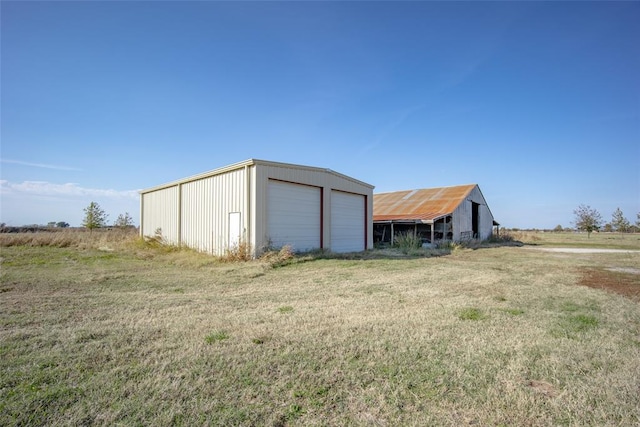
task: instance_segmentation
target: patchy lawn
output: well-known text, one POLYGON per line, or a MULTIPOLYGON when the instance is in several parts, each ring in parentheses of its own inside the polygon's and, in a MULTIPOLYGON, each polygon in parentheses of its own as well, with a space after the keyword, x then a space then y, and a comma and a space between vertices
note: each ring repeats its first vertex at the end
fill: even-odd
POLYGON ((441 257, 407 258, 379 255, 348 259, 307 258, 289 263, 221 263, 210 257, 187 251, 166 251, 124 246, 115 248, 14 246, 2 248, 0 275, 0 425, 447 425, 601 425, 634 426, 640 424, 638 393, 640 386, 640 310, 639 301, 606 291, 612 286, 619 290, 637 285, 637 275, 628 271, 640 265, 639 253, 595 254, 551 253, 515 247, 460 249, 441 257))

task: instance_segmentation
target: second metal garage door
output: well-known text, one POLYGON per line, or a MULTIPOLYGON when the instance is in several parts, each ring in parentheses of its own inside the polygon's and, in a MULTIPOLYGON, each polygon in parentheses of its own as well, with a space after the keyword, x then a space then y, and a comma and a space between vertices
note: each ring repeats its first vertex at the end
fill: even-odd
POLYGON ((334 252, 348 252, 361 251, 365 250, 365 196, 348 193, 333 190, 331 194, 331 250, 334 252))
POLYGON ((281 247, 285 245, 290 245, 294 251, 305 251, 320 248, 321 243, 321 190, 317 187, 302 185, 270 180, 268 184, 267 207, 267 231, 270 242, 274 247, 281 247))

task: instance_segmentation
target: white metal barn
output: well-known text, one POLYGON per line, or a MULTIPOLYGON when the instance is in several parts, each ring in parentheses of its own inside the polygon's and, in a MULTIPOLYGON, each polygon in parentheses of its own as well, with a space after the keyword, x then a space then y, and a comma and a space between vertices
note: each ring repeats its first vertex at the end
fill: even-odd
POLYGON ((155 236, 159 231, 170 244, 183 245, 220 256, 242 242, 249 243, 254 255, 258 256, 265 248, 290 245, 296 252, 322 248, 336 252, 362 251, 373 247, 372 220, 373 186, 328 169, 251 159, 205 173, 141 191, 140 233, 144 236, 155 236))

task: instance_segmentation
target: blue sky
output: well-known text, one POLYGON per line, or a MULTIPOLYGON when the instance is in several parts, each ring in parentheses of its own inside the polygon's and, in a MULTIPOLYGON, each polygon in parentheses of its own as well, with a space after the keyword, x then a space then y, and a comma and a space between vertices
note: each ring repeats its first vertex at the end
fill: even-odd
POLYGON ((374 192, 478 183, 496 219, 504 226, 521 228, 571 226, 575 207, 584 203, 598 210, 607 222, 618 206, 633 223, 640 206, 640 2, 47 2, 0 2, 1 35, 0 222, 15 225, 64 221, 80 226, 84 207, 96 200, 109 215, 109 223, 126 211, 139 222, 139 190, 251 158, 326 167, 377 186, 374 192))

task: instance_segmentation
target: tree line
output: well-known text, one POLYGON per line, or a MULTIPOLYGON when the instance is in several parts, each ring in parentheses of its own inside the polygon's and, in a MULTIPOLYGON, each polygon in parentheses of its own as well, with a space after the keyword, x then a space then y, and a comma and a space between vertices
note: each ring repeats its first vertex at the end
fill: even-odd
MULTIPOLYGON (((84 210, 84 217, 82 222, 82 226, 92 231, 93 229, 107 226, 107 222, 108 214, 102 209, 98 203, 92 201, 84 210)), ((113 226, 123 228, 133 226, 133 220, 131 216, 127 211, 123 214, 120 214, 114 222, 113 226)))
MULTIPOLYGON (((98 203, 92 201, 87 207, 83 209, 84 215, 81 226, 92 231, 93 229, 107 227, 108 214, 102 209, 98 203)), ((67 228, 71 225, 64 221, 51 221, 45 226, 35 224, 16 227, 9 227, 4 223, 0 223, 0 230, 4 232, 38 231, 39 230, 54 228, 67 228)), ((124 228, 133 227, 133 219, 129 213, 125 212, 124 214, 119 214, 112 226, 119 228, 124 228)))
POLYGON ((578 230, 586 231, 590 237, 591 232, 603 230, 604 231, 619 232, 623 233, 640 231, 640 211, 637 215, 635 223, 632 225, 630 221, 625 217, 622 211, 619 207, 613 212, 611 221, 605 224, 600 213, 595 209, 583 204, 574 210, 575 221, 575 225, 578 230))

